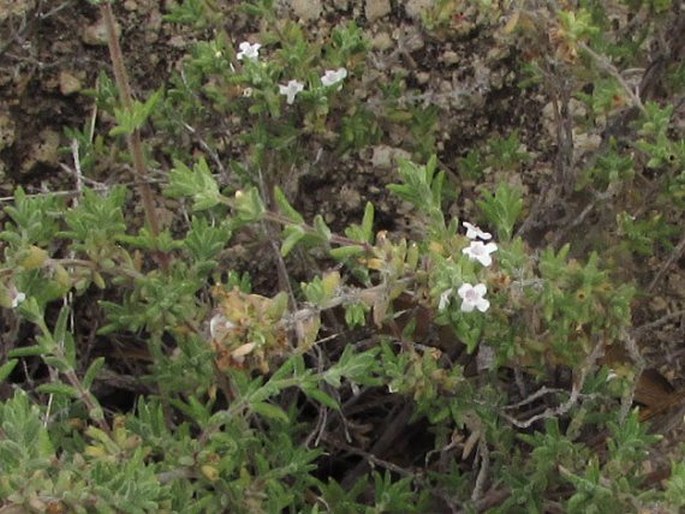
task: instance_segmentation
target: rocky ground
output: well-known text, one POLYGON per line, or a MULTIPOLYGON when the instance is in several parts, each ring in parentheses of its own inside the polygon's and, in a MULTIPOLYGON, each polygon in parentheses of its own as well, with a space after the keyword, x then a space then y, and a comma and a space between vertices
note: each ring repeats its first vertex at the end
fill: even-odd
MULTIPOLYGON (((525 192, 527 216, 520 230, 532 246, 572 242, 574 255, 582 258, 604 217, 616 213, 617 205, 605 204, 594 210, 590 201, 571 192, 556 192, 551 184, 557 155, 556 130, 549 99, 536 88, 520 89, 524 75, 517 58, 527 50, 502 43, 501 25, 465 2, 465 7, 444 24, 429 31, 422 16, 436 4, 430 0, 280 0, 281 14, 299 19, 313 38, 326 38, 332 26, 343 20, 355 20, 372 44, 364 77, 356 77, 354 93, 372 110, 384 101, 378 84, 388 86, 398 74, 413 91, 404 101, 425 107, 432 126, 421 137, 434 139, 426 144, 437 149, 441 167, 448 171, 451 215, 471 215, 478 192, 503 180, 519 186, 525 192), (529 154, 528 162, 513 169, 489 168, 482 181, 472 180, 463 173, 465 156, 495 134, 507 138, 516 130, 522 150, 529 154)), ((29 194, 68 193, 75 191, 74 167, 67 128, 81 128, 93 123, 106 130, 107 120, 100 119, 91 94, 100 73, 111 73, 103 24, 96 8, 77 0, 0 0, 0 194, 6 206, 15 188, 21 185, 29 194)), ((312 148, 312 161, 283 184, 307 219, 320 212, 335 230, 359 220, 368 199, 377 206, 380 229, 412 234, 413 226, 410 206, 388 195, 384 185, 396 181, 395 159, 417 151, 417 142, 404 125, 388 125, 381 141, 372 147, 342 155, 331 150, 312 148)), ((659 276, 650 293, 638 299, 635 309, 636 328, 648 366, 657 369, 678 390, 685 386, 685 313, 685 261, 677 249, 652 256, 642 262, 624 262, 625 274, 645 286, 659 276)), ((174 0, 127 0, 115 3, 122 45, 135 92, 143 97, 166 82, 202 33, 183 26, 162 21, 174 0)), ((682 408, 685 402, 679 402, 669 410, 668 422, 654 428, 667 434, 659 460, 673 457, 683 436, 682 408)), ((215 2, 232 24, 228 31, 235 44, 259 33, 259 26, 233 8, 238 2, 227 0, 215 2)), ((592 159, 603 142, 601 130, 577 133, 573 158, 576 164, 592 159)), ((128 181, 124 167, 113 157, 97 164, 91 182, 97 185, 128 181)), ((244 263, 245 269, 269 280, 270 262, 255 270, 244 263)), ((158 158, 158 175, 163 182, 169 164, 158 158)), ((578 102, 574 116, 581 118, 587 114, 578 102)), ((226 146, 219 158, 230 156, 237 150, 226 146)), ((617 23, 625 23, 617 13, 617 23)), ((642 80, 639 70, 634 80, 642 80)))

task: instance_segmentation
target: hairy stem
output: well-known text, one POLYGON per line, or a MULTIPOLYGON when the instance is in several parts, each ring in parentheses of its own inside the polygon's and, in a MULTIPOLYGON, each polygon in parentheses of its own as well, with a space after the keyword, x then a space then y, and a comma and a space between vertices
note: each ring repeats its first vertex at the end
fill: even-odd
MULTIPOLYGON (((127 142, 132 159, 136 176, 134 178, 140 194, 148 225, 151 233, 155 238, 159 233, 159 223, 154 204, 153 194, 147 179, 147 173, 140 135, 140 131, 137 129, 127 136, 127 142)), ((105 1, 100 7, 106 27, 109 51, 113 66, 113 70, 117 86, 124 108, 130 111, 134 105, 129 81, 124 63, 121 49, 115 29, 114 15, 110 4, 105 1)))

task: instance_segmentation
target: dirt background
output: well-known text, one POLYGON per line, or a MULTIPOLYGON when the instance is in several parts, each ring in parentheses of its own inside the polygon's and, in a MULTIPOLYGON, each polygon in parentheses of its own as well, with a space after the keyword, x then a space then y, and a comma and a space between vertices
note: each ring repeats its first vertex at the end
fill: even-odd
MULTIPOLYGON (((626 198, 621 205, 603 205, 580 223, 572 225, 591 203, 585 196, 553 190, 557 144, 548 99, 539 88, 521 89, 520 58, 528 49, 503 44, 496 23, 490 24, 479 10, 467 6, 440 30, 426 31, 420 15, 433 4, 428 0, 330 0, 294 0, 280 3, 281 15, 300 19, 314 38, 325 38, 335 24, 354 19, 372 43, 365 76, 356 78, 354 93, 372 110, 382 99, 376 84, 387 84, 400 71, 413 94, 406 101, 436 108, 435 143, 442 168, 449 172, 450 214, 461 217, 475 215, 474 201, 480 190, 504 180, 521 187, 526 197, 526 214, 523 234, 533 248, 572 242, 576 257, 583 257, 589 245, 604 245, 608 253, 614 241, 600 241, 602 221, 624 207, 635 208, 626 198), (507 136, 517 130, 522 146, 530 155, 529 163, 515 170, 488 169, 484 181, 471 181, 460 172, 461 159, 493 135, 507 136)), ((94 88, 100 72, 112 73, 103 25, 96 8, 83 1, 0 0, 0 195, 5 205, 18 185, 31 194, 51 192, 70 194, 75 191, 74 165, 65 128, 86 126, 94 121, 98 131, 106 132, 112 121, 100 118, 88 90, 94 88)), ((386 193, 385 185, 397 180, 395 160, 416 145, 405 126, 388 126, 381 142, 370 148, 342 155, 329 148, 311 148, 312 161, 283 184, 307 219, 320 212, 335 230, 360 220, 366 201, 372 201, 378 210, 378 228, 411 235, 414 230, 411 207, 386 193)), ((685 388, 685 262, 682 256, 665 250, 643 261, 622 263, 627 274, 645 287, 664 268, 664 275, 651 294, 639 297, 635 306, 635 323, 648 366, 659 371, 677 391, 685 388)), ((172 0, 128 0, 115 3, 123 50, 136 96, 144 98, 180 69, 182 61, 194 43, 211 34, 162 21, 172 4, 172 0)), ((669 411, 669 421, 656 429, 668 435, 654 459, 661 461, 674 457, 683 435, 683 401, 669 411)), ((235 43, 255 39, 260 27, 235 8, 238 2, 218 1, 217 6, 231 24, 229 33, 235 43)), ((126 167, 115 156, 97 163, 89 184, 103 186, 129 181, 126 167)), ((604 141, 601 131, 578 134, 573 158, 577 166, 594 158, 604 141)), ((678 28, 682 26, 682 15, 664 28, 663 41, 654 52, 671 48, 668 58, 676 59, 678 28)), ((243 261, 244 268, 272 282, 273 262, 262 262, 258 269, 243 261)), ((233 157, 241 150, 227 142, 216 157, 222 161, 233 157)), ((656 86, 651 93, 656 100, 673 101, 672 93, 656 86)), ((161 182, 169 169, 169 163, 160 158, 154 171, 161 182)), ((683 120, 682 91, 680 101, 676 116, 683 120)), ((616 24, 630 23, 617 12, 616 24)), ((192 138, 178 144, 198 145, 192 138)), ((580 105, 575 115, 585 116, 580 105)))

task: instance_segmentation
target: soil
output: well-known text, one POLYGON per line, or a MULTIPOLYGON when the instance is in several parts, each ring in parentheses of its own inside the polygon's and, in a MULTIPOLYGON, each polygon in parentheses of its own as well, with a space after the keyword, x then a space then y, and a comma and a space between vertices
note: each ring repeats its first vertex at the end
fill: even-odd
MULTIPOLYGON (((418 93, 406 101, 435 109, 437 130, 433 134, 441 167, 449 172, 449 214, 469 219, 476 214, 474 203, 480 191, 502 180, 520 186, 525 194, 528 220, 535 218, 523 235, 532 247, 572 242, 576 257, 584 258, 587 237, 592 237, 603 213, 596 212, 574 227, 572 223, 589 203, 572 191, 554 192, 553 181, 557 146, 545 97, 538 88, 521 88, 522 74, 519 60, 527 48, 513 48, 497 43, 500 36, 475 9, 467 8, 443 27, 429 32, 421 23, 421 11, 432 2, 363 0, 303 1, 281 2, 282 15, 300 18, 314 37, 326 37, 334 24, 353 19, 372 42, 366 76, 360 78, 358 92, 372 111, 383 98, 375 83, 387 84, 397 74, 418 93), (516 130, 530 163, 515 170, 490 169, 483 180, 473 181, 461 174, 462 158, 496 133, 506 138, 516 130)), ((111 74, 109 54, 97 8, 83 1, 26 0, 0 1, 0 196, 10 197, 18 186, 33 195, 49 192, 73 193, 76 187, 70 139, 64 129, 86 127, 96 115, 92 93, 101 73, 111 74)), ((416 145, 402 127, 392 126, 376 146, 342 154, 331 148, 311 148, 313 159, 294 181, 282 184, 307 219, 320 213, 335 231, 360 220, 367 200, 374 203, 379 217, 376 229, 411 235, 416 228, 411 207, 387 193, 385 186, 396 181, 396 157, 409 156, 416 145)), ((135 94, 142 98, 167 82, 195 42, 210 34, 162 20, 173 0, 128 0, 114 3, 123 50, 135 94)), ((646 286, 660 269, 668 268, 651 295, 640 298, 635 305, 636 327, 660 319, 660 324, 644 332, 640 342, 649 367, 657 368, 677 390, 685 387, 685 292, 685 261, 682 257, 667 265, 673 251, 664 250, 641 263, 625 263, 638 282, 646 286)), ((231 22, 230 38, 236 43, 250 39, 260 28, 235 8, 240 3, 226 0, 215 2, 231 22)), ((114 155, 111 162, 99 162, 91 180, 101 185, 131 180, 114 155)), ((275 282, 273 261, 257 263, 245 257, 241 264, 257 278, 256 288, 265 291, 275 282)), ((676 459, 677 444, 685 435, 682 422, 671 411, 671 418, 679 421, 664 440, 658 460, 676 459)), ((579 143, 576 160, 591 159, 601 143, 601 132, 587 134, 585 151, 579 143)), ((219 160, 232 158, 240 149, 229 145, 220 150, 219 160)), ((157 163, 162 180, 170 165, 161 155, 157 163)), ((418 427, 408 424, 404 444, 418 427)), ((98 130, 106 130, 109 121, 98 119, 98 130)), ((197 142, 178 141, 186 146, 197 142)))

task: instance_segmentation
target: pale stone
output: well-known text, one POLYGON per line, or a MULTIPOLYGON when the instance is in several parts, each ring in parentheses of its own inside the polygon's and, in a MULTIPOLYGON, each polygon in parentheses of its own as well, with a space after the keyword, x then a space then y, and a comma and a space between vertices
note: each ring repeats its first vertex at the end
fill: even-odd
POLYGON ((69 72, 65 71, 61 71, 59 75, 59 88, 62 95, 67 96, 77 92, 81 90, 81 81, 75 76, 69 72))
POLYGON ((291 7, 295 15, 299 18, 305 21, 310 21, 318 19, 321 15, 322 11, 322 5, 321 0, 292 0, 291 7))
POLYGON ((12 118, 8 112, 0 112, 0 150, 9 147, 13 145, 15 141, 15 124, 12 118))
POLYGON ((372 49, 382 51, 389 50, 394 44, 390 36, 387 32, 381 32, 372 37, 371 41, 372 49))
POLYGON ((397 163, 399 159, 410 159, 410 154, 401 148, 397 148, 385 145, 378 145, 373 148, 373 154, 371 158, 372 166, 379 169, 392 169, 397 163))
POLYGON ((368 21, 371 22, 375 21, 387 15, 391 12, 391 5, 389 0, 366 0, 365 5, 365 15, 368 21))
POLYGON ((424 85, 428 83, 430 79, 430 72, 421 71, 416 73, 416 79, 419 84, 424 85))
POLYGON ((457 64, 460 60, 460 58, 456 51, 450 50, 448 50, 443 53, 442 58, 442 59, 445 64, 452 65, 457 64))
MULTIPOLYGON (((81 37, 84 43, 91 46, 104 46, 108 44, 108 40, 106 26, 103 19, 101 19, 96 22, 84 28, 82 32, 81 37)), ((121 30, 119 25, 115 23, 115 31, 118 38, 120 36, 121 30)))
POLYGON ((407 15, 411 18, 416 20, 420 20, 422 15, 430 8, 435 5, 435 0, 408 0, 405 6, 405 11, 407 15))
POLYGON ((35 167, 37 163, 46 163, 54 166, 59 160, 60 134, 47 128, 40 133, 40 140, 33 144, 28 158, 23 161, 21 165, 21 172, 26 173, 30 171, 35 167))

